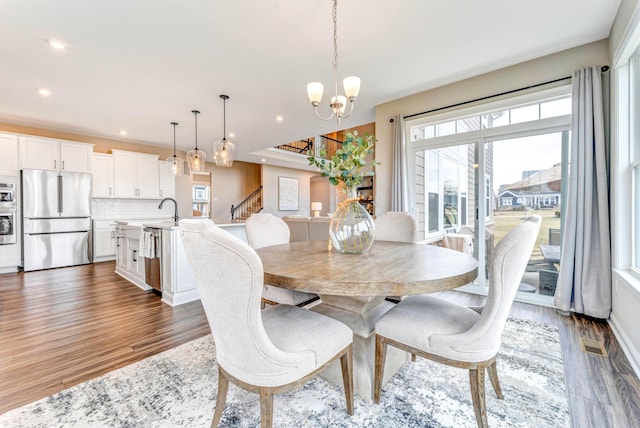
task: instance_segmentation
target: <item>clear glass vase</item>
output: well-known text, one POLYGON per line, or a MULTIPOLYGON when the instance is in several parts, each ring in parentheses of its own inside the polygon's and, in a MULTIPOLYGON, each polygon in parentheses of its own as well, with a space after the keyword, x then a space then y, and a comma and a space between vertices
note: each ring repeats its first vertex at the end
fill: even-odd
POLYGON ((359 254, 366 253, 371 247, 374 241, 375 235, 375 224, 373 218, 360 203, 358 198, 356 188, 348 189, 348 196, 346 200, 340 203, 330 222, 330 234, 332 245, 338 252, 343 253, 359 254))

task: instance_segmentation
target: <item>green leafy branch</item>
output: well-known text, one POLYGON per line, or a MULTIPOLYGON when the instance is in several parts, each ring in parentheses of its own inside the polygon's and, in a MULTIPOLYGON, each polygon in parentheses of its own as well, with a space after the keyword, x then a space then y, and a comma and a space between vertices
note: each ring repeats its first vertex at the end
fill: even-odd
POLYGON ((363 137, 359 136, 357 130, 352 133, 347 133, 342 148, 338 149, 335 154, 330 160, 326 159, 327 155, 326 147, 322 147, 320 151, 321 158, 316 158, 310 150, 307 159, 310 165, 314 165, 320 170, 323 177, 328 177, 331 184, 336 185, 343 183, 347 189, 355 188, 361 184, 365 176, 374 176, 373 167, 380 163, 373 160, 366 171, 367 164, 366 157, 374 152, 374 145, 377 141, 375 136, 367 134, 363 137))

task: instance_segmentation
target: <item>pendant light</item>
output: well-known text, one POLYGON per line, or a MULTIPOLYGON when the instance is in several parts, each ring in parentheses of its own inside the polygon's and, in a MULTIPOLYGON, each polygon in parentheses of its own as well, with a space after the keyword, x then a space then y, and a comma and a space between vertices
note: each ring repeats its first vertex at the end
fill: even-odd
POLYGON ((187 153, 187 160, 191 173, 197 173, 205 171, 206 159, 206 153, 203 151, 198 149, 197 142, 197 116, 200 112, 196 110, 191 110, 195 117, 195 149, 189 150, 187 153))
POLYGON ((343 80, 343 84, 345 95, 338 94, 338 80, 337 76, 338 60, 337 21, 337 0, 333 0, 332 16, 333 24, 333 42, 334 52, 332 65, 333 70, 334 95, 330 101, 331 112, 330 116, 326 117, 321 116, 318 110, 324 91, 324 85, 319 82, 312 82, 307 85, 307 92, 309 100, 313 107, 314 111, 318 118, 326 121, 336 117, 338 125, 340 125, 340 121, 349 117, 353 111, 355 102, 359 94, 361 79, 356 76, 351 76, 347 77, 343 80), (349 111, 345 113, 347 100, 350 104, 349 111))
POLYGON ((176 122, 170 122, 173 127, 173 155, 167 158, 167 165, 171 173, 175 176, 184 176, 184 160, 177 157, 175 152, 176 144, 176 126, 179 124, 176 122))
POLYGON ((233 142, 226 140, 226 101, 230 97, 227 95, 220 95, 220 97, 223 101, 223 138, 213 144, 213 154, 214 160, 217 166, 226 167, 231 167, 233 162, 233 158, 235 150, 235 145, 233 142))

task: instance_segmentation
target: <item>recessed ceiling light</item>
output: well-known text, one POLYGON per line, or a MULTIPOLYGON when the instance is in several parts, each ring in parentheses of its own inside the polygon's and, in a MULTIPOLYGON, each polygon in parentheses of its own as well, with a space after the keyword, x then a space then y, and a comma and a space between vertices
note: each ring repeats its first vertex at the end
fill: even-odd
POLYGON ((38 88, 38 92, 41 96, 46 97, 50 96, 51 94, 51 93, 48 89, 44 88, 40 88, 39 90, 38 88))
POLYGON ((277 115, 276 117, 276 121, 281 122, 282 122, 284 118, 283 117, 282 115, 277 115))
POLYGON ((61 41, 55 40, 47 40, 47 43, 53 48, 57 50, 63 50, 67 47, 61 41))
POLYGON ((266 161, 266 158, 262 158, 261 161, 264 163, 266 163, 267 159, 266 161))
POLYGON ((126 130, 122 130, 118 133, 123 136, 127 135, 127 131, 126 130))
POLYGON ((234 138, 235 137, 235 133, 230 133, 227 135, 231 138, 234 138))

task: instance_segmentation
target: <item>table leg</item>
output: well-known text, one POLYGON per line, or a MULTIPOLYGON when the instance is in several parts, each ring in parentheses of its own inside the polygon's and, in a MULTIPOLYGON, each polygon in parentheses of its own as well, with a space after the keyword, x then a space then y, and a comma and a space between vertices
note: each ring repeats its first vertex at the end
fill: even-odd
MULTIPOLYGON (((375 324, 384 313, 395 305, 378 297, 363 297, 321 296, 322 303, 311 308, 311 310, 327 315, 348 325, 354 331, 353 350, 353 367, 354 393, 370 402, 373 398, 375 353, 375 324)), ((383 380, 383 386, 391 377, 409 358, 409 354, 396 348, 388 347, 383 380)), ((338 385, 342 385, 342 375, 339 364, 332 364, 323 371, 321 376, 338 385)))

